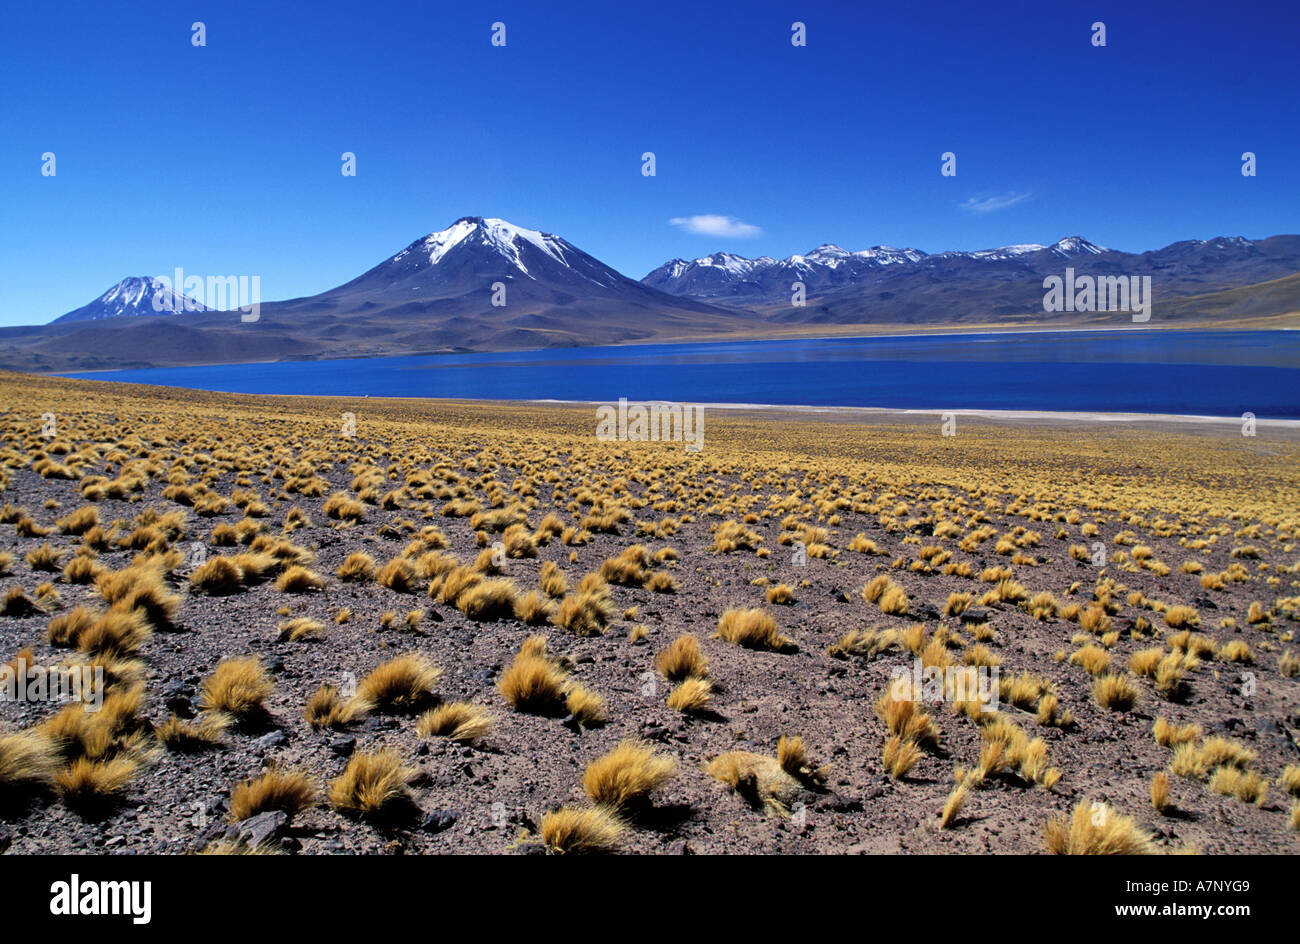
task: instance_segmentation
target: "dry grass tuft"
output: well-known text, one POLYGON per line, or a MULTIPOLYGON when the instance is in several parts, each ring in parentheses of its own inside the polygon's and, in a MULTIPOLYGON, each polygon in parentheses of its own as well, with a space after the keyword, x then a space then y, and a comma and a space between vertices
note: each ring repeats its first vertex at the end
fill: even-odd
POLYGON ((468 701, 458 701, 444 704, 421 715, 417 721, 416 728, 418 734, 423 737, 443 737, 462 743, 471 743, 481 738, 492 728, 493 717, 478 706, 468 701))
POLYGON ((6 591, 0 599, 0 616, 16 618, 23 618, 37 615, 44 612, 41 606, 25 592, 21 586, 15 584, 6 591))
POLYGON ((469 618, 478 621, 486 621, 510 619, 515 615, 517 592, 513 581, 506 579, 481 580, 463 591, 455 597, 455 606, 469 618))
POLYGON ((97 617, 91 625, 77 634, 76 645, 81 652, 94 656, 121 657, 137 652, 152 638, 152 632, 144 612, 140 610, 122 610, 112 609, 97 617))
POLYGON ((552 619, 556 626, 582 636, 601 635, 614 614, 614 606, 604 579, 595 573, 583 579, 577 590, 563 597, 552 619))
POLYGON ((564 700, 565 674, 555 662, 542 655, 527 653, 521 650, 512 663, 502 674, 498 682, 498 691, 513 709, 524 713, 547 714, 556 712, 564 700))
POLYGON ((102 759, 78 758, 69 766, 58 771, 54 778, 55 784, 65 803, 75 808, 86 809, 98 809, 122 800, 121 795, 138 773, 141 765, 137 759, 127 754, 102 759))
POLYGON ((1154 738, 1160 745, 1171 748, 1197 740, 1202 736, 1202 729, 1197 724, 1173 725, 1161 716, 1156 718, 1152 728, 1154 738))
POLYGON ((1211 790, 1221 795, 1234 796, 1239 800, 1261 806, 1265 801, 1269 784, 1267 780, 1254 771, 1243 770, 1236 766, 1227 765, 1216 768, 1208 784, 1211 790))
POLYGON ((545 814, 540 827, 540 837, 547 850, 559 854, 581 854, 608 853, 616 850, 625 827, 619 819, 608 811, 600 808, 578 809, 564 807, 545 814))
POLYGON ((712 700, 712 684, 706 679, 695 677, 690 677, 678 684, 670 693, 667 700, 667 705, 670 709, 685 713, 698 713, 706 710, 712 700))
POLYGON ((419 710, 435 699, 433 689, 442 674, 442 669, 417 653, 407 653, 381 663, 359 683, 353 703, 358 713, 376 710, 388 713, 408 713, 419 710))
POLYGON ((530 591, 516 599, 513 611, 515 619, 529 626, 535 626, 542 625, 550 621, 554 609, 551 603, 538 591, 530 591))
POLYGON ((605 712, 604 699, 599 695, 587 689, 579 683, 570 681, 566 684, 565 699, 565 706, 570 721, 580 727, 598 723, 604 720, 605 712))
POLYGON ((185 720, 173 714, 166 721, 154 727, 155 735, 160 743, 169 750, 181 753, 194 753, 220 745, 228 723, 225 715, 212 714, 197 723, 185 720))
POLYGON ((325 628, 322 623, 302 615, 280 623, 278 627, 280 641, 300 641, 306 639, 317 639, 325 628))
POLYGON ((1154 678, 1158 667, 1165 654, 1162 647, 1153 647, 1136 652, 1129 658, 1129 669, 1136 675, 1150 678, 1154 678))
POLYGON ((699 646, 698 640, 692 635, 685 635, 677 638, 656 656, 655 667, 669 681, 678 682, 691 678, 705 678, 708 674, 708 663, 699 646))
POLYGON ((325 579, 311 570, 298 565, 294 565, 285 570, 276 581, 276 586, 281 592, 290 593, 301 593, 323 589, 326 585, 325 579))
POLYGON ((346 582, 366 582, 374 578, 377 566, 373 557, 364 551, 355 551, 350 554, 336 571, 336 576, 346 582))
POLYGON ((232 557, 218 556, 209 559, 194 570, 190 577, 190 584, 193 591, 213 595, 228 595, 240 591, 244 585, 244 573, 232 557))
POLYGON ((788 585, 783 583, 779 583, 768 588, 766 592, 766 599, 769 604, 780 605, 787 605, 795 602, 796 596, 793 588, 788 585))
POLYGON ((1190 741, 1179 743, 1175 748, 1169 769, 1178 776, 1205 781, 1217 769, 1223 767, 1233 767, 1244 771, 1255 763, 1257 756, 1254 751, 1226 738, 1215 736, 1202 741, 1199 745, 1190 741))
POLYGON ((1068 660, 1070 664, 1082 667, 1089 675, 1100 676, 1108 672, 1110 667, 1110 655, 1105 650, 1093 645, 1088 645, 1073 653, 1068 660))
POLYGON ((354 755, 341 775, 330 784, 329 799, 332 806, 341 813, 374 818, 386 817, 407 809, 412 805, 413 799, 407 784, 415 774, 414 770, 406 766, 396 750, 385 749, 354 755))
POLYGON ((896 736, 892 736, 886 741, 882 753, 882 762, 887 772, 896 779, 902 779, 923 756, 922 752, 914 741, 896 736))
POLYGON ((650 793, 672 778, 676 771, 676 761, 669 756, 655 754, 652 746, 639 741, 625 740, 611 751, 588 764, 582 779, 583 789, 594 803, 620 812, 646 800, 650 793))
POLYGON ((933 748, 939 745, 939 732, 930 715, 920 708, 910 677, 900 676, 893 680, 875 704, 876 714, 885 724, 890 733, 906 741, 933 748))
POLYGON ((1063 816, 1054 817, 1045 824, 1044 834, 1048 851, 1060 855, 1139 855, 1154 854, 1156 850, 1150 838, 1140 831, 1132 819, 1116 813, 1105 803, 1090 803, 1086 800, 1080 802, 1068 820, 1063 816))
POLYGON ((291 818, 316 803, 318 795, 317 787, 307 774, 297 771, 272 769, 254 779, 237 784, 231 793, 229 818, 233 822, 239 822, 266 811, 282 811, 291 818))
MULTIPOLYGON (((415 591, 416 569, 406 557, 395 557, 383 566, 375 575, 375 580, 379 585, 397 592, 409 593, 415 591)), ((347 567, 346 560, 340 571, 347 567)))
POLYGON ((799 782, 772 757, 744 751, 732 751, 720 755, 705 766, 706 773, 733 789, 753 806, 772 805, 780 809, 789 809, 799 797, 801 790, 799 782))
POLYGON ((224 659, 209 678, 202 684, 199 703, 203 710, 219 712, 239 721, 249 721, 264 712, 263 702, 273 692, 273 684, 259 659, 250 657, 224 659))
POLYGON ((551 598, 561 598, 569 591, 567 579, 563 573, 553 561, 547 561, 542 564, 539 576, 539 584, 541 591, 551 598))
POLYGON ((793 641, 779 633, 775 622, 771 616, 761 609, 753 608, 745 610, 730 609, 723 613, 719 620, 715 636, 727 642, 747 648, 783 652, 793 647, 793 641))
POLYGON ((91 627, 97 618, 97 614, 87 607, 79 606, 72 610, 58 615, 51 619, 47 627, 47 638, 50 644, 59 647, 76 647, 81 634, 91 627))
POLYGON ((321 685, 307 700, 304 711, 304 718, 312 728, 340 728, 357 718, 357 706, 345 700, 337 689, 330 685, 321 685))
POLYGON ((38 787, 52 783, 60 761, 60 754, 56 741, 42 733, 28 730, 7 734, 0 734, 0 793, 23 787, 38 787))
POLYGON ((1158 813, 1165 814, 1171 809, 1170 794, 1170 782, 1167 772, 1159 771, 1153 776, 1150 786, 1150 796, 1153 807, 1158 813))
POLYGON ((949 795, 941 812, 940 821, 940 828, 946 829, 955 824, 970 795, 970 789, 964 782, 954 788, 949 795))
POLYGON ((1093 695, 1097 704, 1112 711, 1127 712, 1136 704, 1141 690, 1129 680, 1127 676, 1119 675, 1107 675, 1097 679, 1093 686, 1093 695))
POLYGON ((1279 784, 1286 793, 1294 797, 1300 797, 1300 766, 1291 764, 1285 767, 1279 780, 1279 784))
POLYGON ((110 608, 118 611, 141 610, 154 629, 167 632, 174 628, 173 620, 180 603, 180 597, 170 592, 163 581, 162 570, 154 557, 142 563, 135 564, 123 570, 104 574, 96 582, 96 588, 110 608))

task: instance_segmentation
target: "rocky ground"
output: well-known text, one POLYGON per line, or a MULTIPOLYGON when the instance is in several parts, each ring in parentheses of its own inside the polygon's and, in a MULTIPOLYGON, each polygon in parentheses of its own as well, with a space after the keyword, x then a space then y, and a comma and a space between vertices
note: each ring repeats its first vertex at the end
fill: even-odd
MULTIPOLYGON (((1093 802, 1132 818, 1157 852, 1295 853, 1300 847, 1286 767, 1300 764, 1300 679, 1294 675, 1300 449, 1288 433, 1261 427, 1259 435, 961 421, 956 436, 942 437, 936 419, 711 414, 705 448, 597 442, 590 409, 504 405, 239 397, 4 375, 0 552, 9 552, 0 595, 18 586, 38 606, 0 614, 0 660, 28 647, 41 665, 78 658, 77 649, 51 644, 50 622, 82 605, 97 614, 109 605, 99 584, 73 582, 62 569, 79 554, 111 574, 153 555, 176 612, 127 655, 144 663, 144 692, 133 741, 115 747, 136 765, 127 782, 92 804, 74 801, 57 779, 7 783, 0 763, 0 849, 10 854, 65 852, 191 853, 225 840, 292 853, 491 853, 547 851, 538 834, 548 810, 592 806, 581 785, 587 764, 631 738, 674 761, 674 772, 625 817, 616 848, 631 853, 1042 853, 1047 820, 1093 802), (519 508, 534 548, 492 566, 522 597, 553 561, 571 588, 633 545, 676 552, 646 569, 670 573, 675 592, 612 582, 609 619, 596 636, 514 618, 479 620, 429 593, 424 576, 404 591, 336 575, 352 552, 415 561, 421 529, 434 525, 467 568, 505 535, 446 508, 461 498, 485 510, 519 508), (981 644, 1004 682, 1028 672, 1040 690, 1021 708, 1001 699, 1000 712, 1044 747, 1055 778, 1007 768, 970 783, 961 812, 940 823, 958 768, 977 767, 990 736, 946 699, 924 704, 939 734, 903 776, 891 776, 881 756, 891 733, 875 708, 893 673, 918 661, 904 643, 869 654, 831 653, 846 633, 916 627, 959 665, 981 644), (491 730, 470 744, 418 734, 415 713, 372 711, 337 727, 311 727, 303 707, 322 683, 347 693, 378 664, 414 652, 443 669, 427 702, 471 701, 493 717, 491 730), (153 732, 170 718, 203 720, 202 685, 223 659, 253 655, 274 682, 262 715, 225 729, 219 744, 187 754, 165 746, 153 732), (201 562, 248 551, 214 542, 214 528, 243 521, 304 551, 324 588, 287 593, 271 578, 216 596, 191 582, 201 562), (540 632, 570 678, 604 699, 603 721, 587 724, 512 709, 497 686, 525 639, 540 632), (1269 783, 1260 799, 1215 793, 1211 778, 1170 774, 1171 805, 1153 809, 1150 783, 1174 758, 1151 734, 1156 717, 1202 729, 1193 746, 1220 735, 1254 755, 1239 766, 1269 783), (330 805, 328 789, 356 753, 393 747, 411 768, 405 808, 380 817, 355 816, 330 805), (757 801, 706 772, 711 760, 734 750, 775 757, 781 736, 801 736, 817 776, 796 772, 797 794, 757 801), (273 766, 301 771, 322 791, 307 807, 230 823, 231 788, 273 766), (694 635, 707 661, 713 699, 705 711, 674 711, 655 656, 682 634, 694 635), (741 647, 715 637, 724 612, 760 607, 792 642, 782 651, 741 647), (1169 699, 1129 660, 1146 649, 1183 658, 1184 693, 1169 699), (180 531, 149 547, 122 546, 150 517, 182 511, 180 531), (1138 692, 1127 711, 1099 705, 1093 686, 1104 675, 1125 678, 1138 692), (882 574, 903 589, 905 607, 893 613, 864 598, 864 587, 882 574), (95 508, 103 542, 59 528, 58 522, 84 506, 95 508), (1006 568, 1027 598, 988 599, 987 568, 1006 568), (321 623, 318 640, 281 641, 279 625, 301 615, 321 623), (338 491, 361 503, 359 521, 331 519, 325 504, 338 491), (1092 646, 1110 657, 1097 677, 1070 656, 1092 646), (575 534, 536 538, 546 515, 555 513, 575 534), (1059 702, 1056 719, 1040 724, 1046 694, 1059 702), (734 527, 752 534, 733 548, 719 538, 734 527), (626 518, 601 531, 594 519, 622 509, 626 518), (786 584, 793 600, 769 603, 768 589, 786 584), (53 570, 36 554, 46 543, 58 554, 53 570), (308 523, 284 530, 295 507, 308 523), (1051 593, 1050 613, 1030 601, 1051 593)), ((0 701, 0 736, 40 730, 60 705, 0 701)))

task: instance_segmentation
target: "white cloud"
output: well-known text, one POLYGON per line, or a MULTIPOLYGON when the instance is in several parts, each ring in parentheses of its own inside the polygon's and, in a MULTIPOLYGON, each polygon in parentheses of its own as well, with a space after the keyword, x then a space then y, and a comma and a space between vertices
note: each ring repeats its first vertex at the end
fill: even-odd
POLYGON ((761 228, 729 216, 704 214, 687 217, 678 217, 670 219, 670 223, 686 231, 694 234, 720 237, 749 238, 760 236, 763 232, 761 228))
POLYGON ((1033 195, 1028 193, 1009 192, 981 198, 971 197, 961 204, 962 208, 975 213, 988 213, 1008 208, 1028 200, 1033 195))

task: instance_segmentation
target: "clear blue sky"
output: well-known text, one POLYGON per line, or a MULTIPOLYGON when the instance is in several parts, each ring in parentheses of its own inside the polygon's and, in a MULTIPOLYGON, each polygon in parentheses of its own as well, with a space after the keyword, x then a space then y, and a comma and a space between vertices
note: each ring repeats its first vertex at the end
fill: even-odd
POLYGON ((260 274, 264 301, 320 292, 354 277, 421 236, 465 215, 497 216, 558 234, 636 279, 668 259, 724 250, 783 257, 831 241, 852 250, 882 243, 934 251, 1083 237, 1135 252, 1182 239, 1300 232, 1299 5, 1292 3, 1109 2, 915 3, 441 2, 109 2, 9 3, 0 36, 0 324, 41 323, 87 302, 128 274, 260 274), (762 232, 751 236, 700 235, 668 221, 706 214, 732 217, 762 232), (1258 178, 1241 177, 1240 154, 1258 153, 1258 178), (957 177, 940 177, 940 153, 957 153, 957 177), (339 174, 343 151, 357 153, 358 177, 339 174), (206 22, 207 48, 190 45, 192 21, 206 22), (657 177, 640 175, 642 152, 657 153, 657 177), (1105 21, 1108 46, 1092 47, 1090 24, 1105 21), (794 20, 807 23, 807 47, 789 43, 794 20), (492 22, 506 22, 506 47, 490 45, 492 22), (39 175, 46 150, 57 155, 57 177, 39 175))

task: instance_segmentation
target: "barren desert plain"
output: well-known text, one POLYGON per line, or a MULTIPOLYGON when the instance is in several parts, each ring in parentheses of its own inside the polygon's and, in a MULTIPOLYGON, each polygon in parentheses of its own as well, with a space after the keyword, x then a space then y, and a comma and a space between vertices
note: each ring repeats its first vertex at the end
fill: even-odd
POLYGON ((42 677, 50 691, 0 701, 0 852, 283 853, 731 853, 1295 853, 1300 850, 1300 461, 1295 427, 1261 422, 1252 437, 1231 423, 1028 421, 960 415, 946 436, 937 414, 711 410, 699 452, 671 442, 601 442, 592 406, 231 395, 0 373, 0 661, 10 683, 42 677), (104 680, 93 706, 47 697, 74 670, 104 680))

